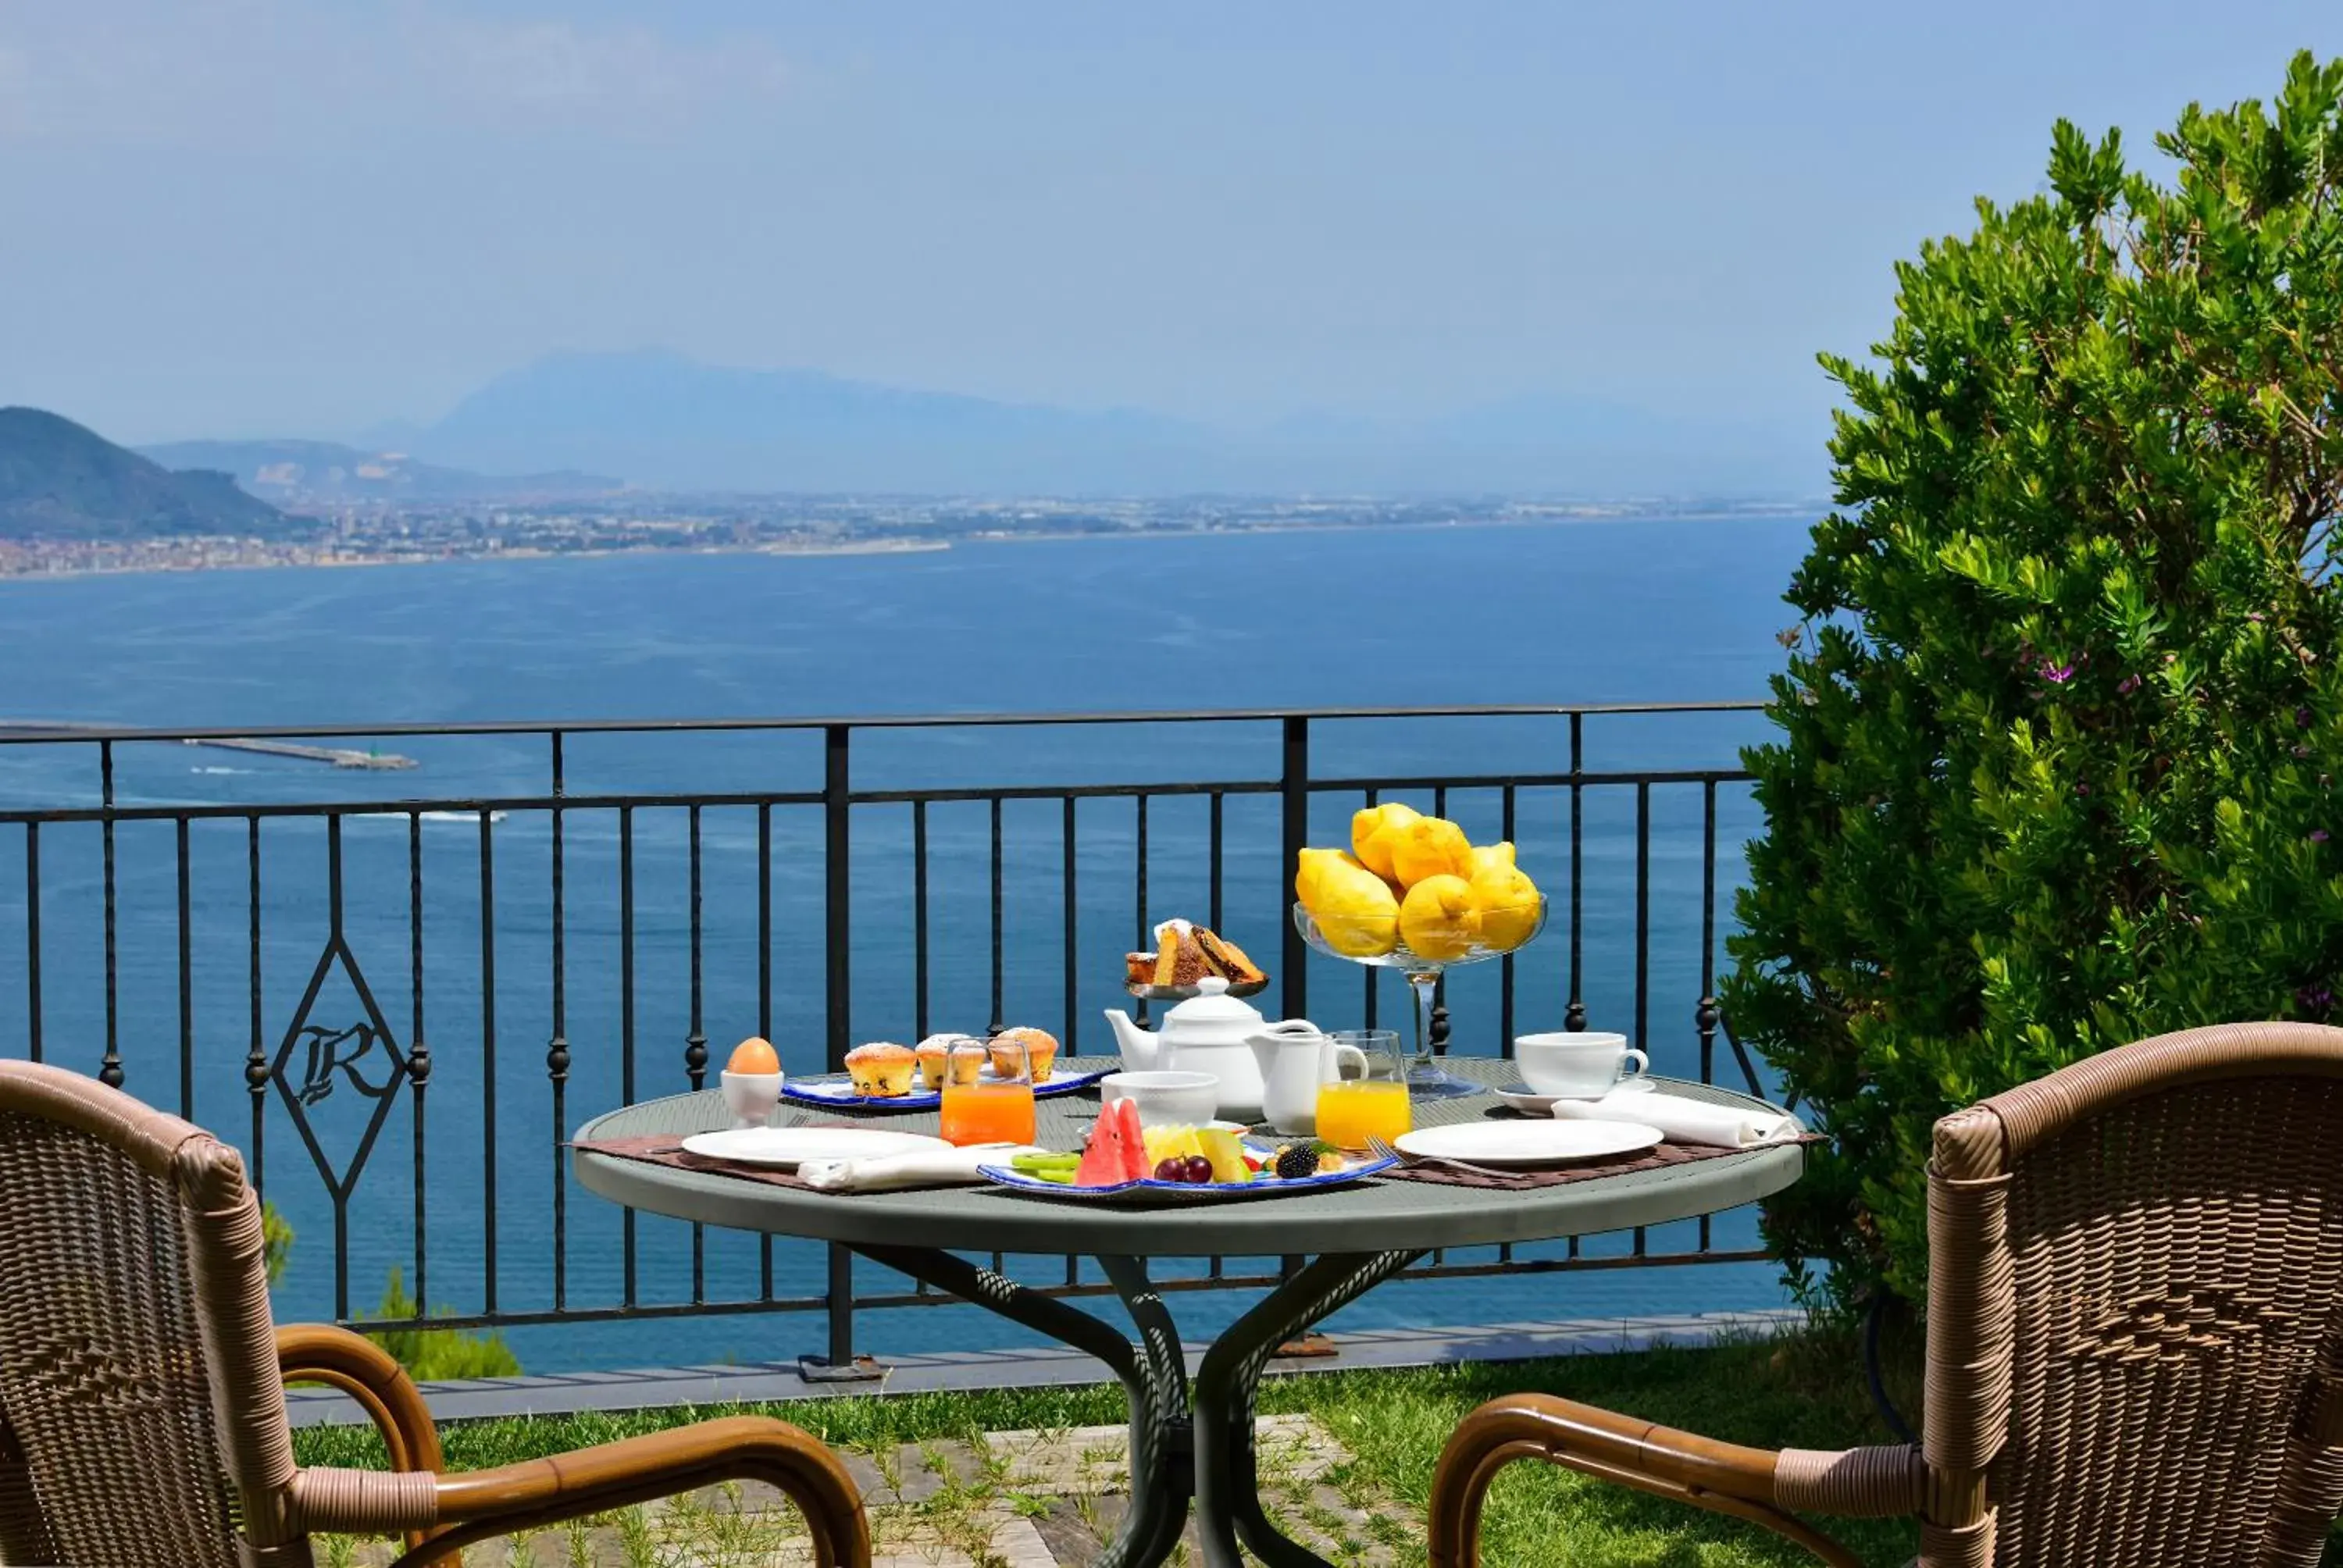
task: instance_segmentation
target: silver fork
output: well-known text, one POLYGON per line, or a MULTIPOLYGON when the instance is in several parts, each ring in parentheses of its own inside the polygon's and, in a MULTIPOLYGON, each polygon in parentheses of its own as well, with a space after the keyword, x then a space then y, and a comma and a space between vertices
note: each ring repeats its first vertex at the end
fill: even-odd
POLYGON ((1393 1160, 1409 1166, 1432 1165, 1498 1179, 1512 1179, 1520 1173, 1493 1169, 1447 1157, 1408 1154, 1377 1136, 1370 1135, 1366 1141, 1369 1151, 1379 1158, 1393 1160))

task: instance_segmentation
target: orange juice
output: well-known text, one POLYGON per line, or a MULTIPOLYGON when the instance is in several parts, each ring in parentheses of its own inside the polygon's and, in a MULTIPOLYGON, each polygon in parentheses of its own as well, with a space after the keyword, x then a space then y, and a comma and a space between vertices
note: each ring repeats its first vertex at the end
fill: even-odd
POLYGON ((1317 1097, 1317 1136, 1346 1151, 1363 1151, 1371 1136, 1391 1141, 1411 1131, 1412 1118, 1408 1090, 1404 1081, 1356 1080, 1322 1083, 1317 1097))
POLYGON ((1031 1084, 1022 1082, 987 1082, 961 1083, 947 1081, 941 1092, 940 1137, 958 1147, 997 1142, 1031 1144, 1036 1133, 1035 1102, 1031 1084))

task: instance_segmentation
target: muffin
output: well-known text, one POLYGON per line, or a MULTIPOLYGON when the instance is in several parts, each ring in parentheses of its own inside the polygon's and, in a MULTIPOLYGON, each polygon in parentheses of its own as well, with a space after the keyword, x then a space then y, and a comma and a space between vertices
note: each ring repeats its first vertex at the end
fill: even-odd
POLYGON ((920 1041, 914 1050, 923 1087, 930 1091, 940 1091, 947 1081, 966 1085, 975 1082, 988 1057, 981 1042, 965 1035, 935 1033, 920 1041))
POLYGON ((913 1050, 894 1042, 872 1042, 859 1047, 846 1054, 845 1063, 857 1093, 866 1097, 892 1098, 910 1094, 917 1063, 913 1050))
POLYGON ((996 1076, 1005 1079, 1014 1077, 1018 1070, 1018 1052, 1001 1047, 1013 1044, 1022 1045, 1031 1066, 1032 1081, 1037 1084, 1049 1081, 1060 1045, 1055 1037, 1037 1028, 1021 1027, 1004 1030, 991 1041, 991 1064, 996 1076))

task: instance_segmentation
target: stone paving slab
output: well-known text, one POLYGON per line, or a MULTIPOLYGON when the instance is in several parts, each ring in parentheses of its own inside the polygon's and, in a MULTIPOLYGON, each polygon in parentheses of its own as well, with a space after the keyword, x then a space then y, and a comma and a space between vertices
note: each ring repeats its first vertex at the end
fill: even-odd
MULTIPOLYGON (((875 1568, 1090 1568, 1127 1509, 1128 1432, 1120 1425, 985 1433, 980 1451, 958 1442, 904 1446, 879 1461, 865 1453, 845 1455, 873 1520, 875 1568)), ((540 1531, 521 1542, 484 1542, 461 1554, 467 1568, 809 1568, 810 1554, 794 1512, 776 1488, 750 1483, 709 1488, 635 1511, 625 1520, 540 1531)), ((1256 1437, 1265 1503, 1293 1536, 1345 1568, 1380 1568, 1393 1559, 1373 1541, 1372 1516, 1328 1483, 1327 1476, 1349 1457, 1339 1442, 1305 1414, 1262 1417, 1256 1437)), ((317 1555, 323 1568, 378 1568, 398 1554, 388 1543, 331 1543, 317 1555)), ((1192 1524, 1187 1536, 1192 1562, 1197 1549, 1192 1524)))

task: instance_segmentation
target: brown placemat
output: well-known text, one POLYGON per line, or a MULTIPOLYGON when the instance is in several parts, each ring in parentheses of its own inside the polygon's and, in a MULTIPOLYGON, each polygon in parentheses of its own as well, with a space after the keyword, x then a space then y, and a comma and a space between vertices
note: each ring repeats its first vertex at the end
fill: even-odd
MULTIPOLYGON (((602 1140, 572 1141, 572 1149, 688 1171, 718 1174, 754 1182, 807 1191, 818 1191, 794 1173, 709 1159, 683 1151, 678 1135, 669 1134, 602 1140)), ((834 1196, 850 1197, 855 1194, 838 1192, 834 1196)))
MULTIPOLYGON (((1440 1185, 1502 1191, 1529 1191, 1666 1168, 1747 1152, 1751 1150, 1705 1145, 1663 1144, 1632 1159, 1593 1162, 1554 1170, 1485 1174, 1442 1166, 1398 1166, 1381 1173, 1379 1180, 1400 1180, 1440 1185)), ((1778 1141, 1801 1145, 1825 1141, 1819 1135, 1809 1133, 1800 1137, 1778 1141)))

